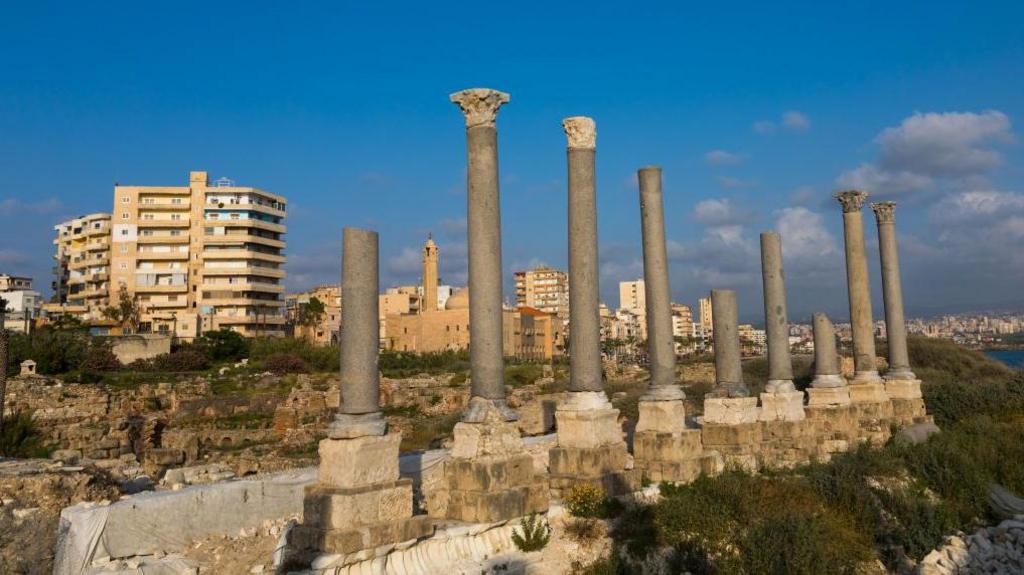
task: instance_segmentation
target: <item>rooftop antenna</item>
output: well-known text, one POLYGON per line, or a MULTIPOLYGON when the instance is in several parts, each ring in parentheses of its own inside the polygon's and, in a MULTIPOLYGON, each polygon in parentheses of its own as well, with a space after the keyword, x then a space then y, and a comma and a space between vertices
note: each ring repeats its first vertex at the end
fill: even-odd
POLYGON ((214 181, 215 187, 234 187, 234 181, 226 177, 222 177, 214 181))

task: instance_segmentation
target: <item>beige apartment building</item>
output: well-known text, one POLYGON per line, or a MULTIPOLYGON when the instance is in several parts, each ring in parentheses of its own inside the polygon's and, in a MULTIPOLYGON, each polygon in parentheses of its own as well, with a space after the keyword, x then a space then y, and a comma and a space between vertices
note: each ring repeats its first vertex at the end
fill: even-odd
POLYGON ((191 172, 187 186, 115 186, 111 230, 109 301, 116 302, 122 285, 135 296, 141 310, 141 330, 172 333, 187 340, 207 331, 226 328, 247 336, 282 335, 285 321, 283 295, 286 198, 256 188, 236 186, 225 178, 211 184, 205 171, 191 172))
POLYGON ((713 330, 713 324, 712 305, 710 297, 699 298, 699 328, 706 334, 710 334, 713 330))
POLYGON ((547 313, 554 314, 563 321, 567 321, 569 314, 569 292, 568 277, 566 272, 542 266, 531 270, 514 272, 514 279, 516 299, 516 305, 520 307, 530 307, 547 313))
POLYGON ((95 213, 66 221, 54 226, 55 236, 53 242, 55 249, 54 279, 52 283, 54 302, 42 306, 47 313, 72 315, 83 320, 102 320, 103 310, 111 304, 109 283, 110 261, 110 213, 95 213))
POLYGON ((646 311, 645 283, 643 279, 632 281, 620 282, 619 286, 620 302, 620 309, 624 309, 636 314, 643 315, 646 311))

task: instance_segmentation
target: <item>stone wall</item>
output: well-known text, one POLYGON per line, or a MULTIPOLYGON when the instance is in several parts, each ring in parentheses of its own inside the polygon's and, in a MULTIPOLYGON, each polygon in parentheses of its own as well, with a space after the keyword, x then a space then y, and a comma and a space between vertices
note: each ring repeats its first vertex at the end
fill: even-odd
POLYGON ((138 360, 148 359, 160 355, 170 353, 171 349, 171 336, 158 334, 144 334, 140 335, 108 336, 103 339, 112 345, 112 351, 121 363, 127 365, 138 360))

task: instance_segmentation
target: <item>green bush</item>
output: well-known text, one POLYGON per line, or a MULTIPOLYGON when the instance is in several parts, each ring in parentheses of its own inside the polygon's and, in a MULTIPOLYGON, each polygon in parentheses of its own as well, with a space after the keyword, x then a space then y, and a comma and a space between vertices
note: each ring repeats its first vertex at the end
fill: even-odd
POLYGON ((306 364, 310 372, 337 372, 340 368, 340 351, 338 345, 326 346, 319 346, 305 340, 293 338, 260 338, 252 341, 250 347, 250 359, 258 364, 271 356, 279 354, 287 354, 301 358, 306 364))
POLYGON ((297 373, 310 373, 310 367, 303 358, 297 355, 289 353, 275 353, 265 358, 262 363, 265 369, 277 375, 281 375, 297 373))
POLYGON ((29 359, 36 361, 38 373, 46 375, 58 375, 77 370, 90 347, 90 337, 84 329, 59 329, 52 326, 45 326, 28 334, 9 334, 9 350, 8 375, 17 375, 21 361, 29 359))
POLYGON ((48 457, 50 449, 44 445, 42 436, 38 432, 31 413, 24 411, 18 411, 8 414, 3 421, 3 426, 0 430, 0 456, 19 458, 43 458, 48 457))
POLYGON ((238 333, 228 329, 222 329, 218 331, 208 331, 195 341, 194 345, 203 350, 208 357, 214 362, 229 361, 236 362, 249 356, 250 341, 238 333))
POLYGON ((468 372, 469 366, 469 350, 456 350, 426 353, 420 353, 385 350, 380 353, 379 364, 382 373, 388 377, 398 378, 409 377, 422 373, 430 374, 468 372))
POLYGON ((576 483, 570 487, 564 498, 566 507, 572 517, 585 518, 598 518, 607 516, 606 495, 604 490, 599 487, 585 483, 576 483))
POLYGON ((550 539, 551 533, 550 527, 546 523, 538 514, 532 514, 521 519, 519 527, 520 531, 513 530, 512 539, 514 544, 520 551, 527 552, 539 551, 547 545, 550 539))
POLYGON ((110 346, 103 342, 94 339, 78 366, 79 370, 85 373, 95 373, 93 374, 112 372, 118 371, 122 368, 122 364, 114 354, 110 346))
POLYGON ((505 366, 505 383, 513 387, 519 387, 532 384, 538 379, 542 378, 543 370, 540 364, 525 363, 523 364, 505 366))

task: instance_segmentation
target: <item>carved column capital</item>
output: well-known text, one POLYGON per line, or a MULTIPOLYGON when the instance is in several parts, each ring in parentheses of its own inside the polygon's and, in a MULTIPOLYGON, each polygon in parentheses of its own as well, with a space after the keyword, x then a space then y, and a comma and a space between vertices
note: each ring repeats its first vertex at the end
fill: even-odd
POLYGON ((576 116, 564 119, 562 123, 567 139, 569 148, 586 149, 596 149, 596 126, 595 122, 592 118, 583 116, 576 116))
POLYGON ((466 118, 466 127, 470 128, 478 126, 494 126, 497 113, 499 108, 510 100, 510 94, 486 88, 473 88, 450 94, 450 101, 459 106, 466 118))
POLYGON ((884 201, 886 202, 871 203, 870 207, 875 213, 878 223, 894 223, 895 219, 895 211, 896 203, 891 201, 884 201))
POLYGON ((865 201, 868 196, 867 192, 852 190, 833 193, 833 197, 842 205, 843 213, 850 213, 860 211, 865 201))

